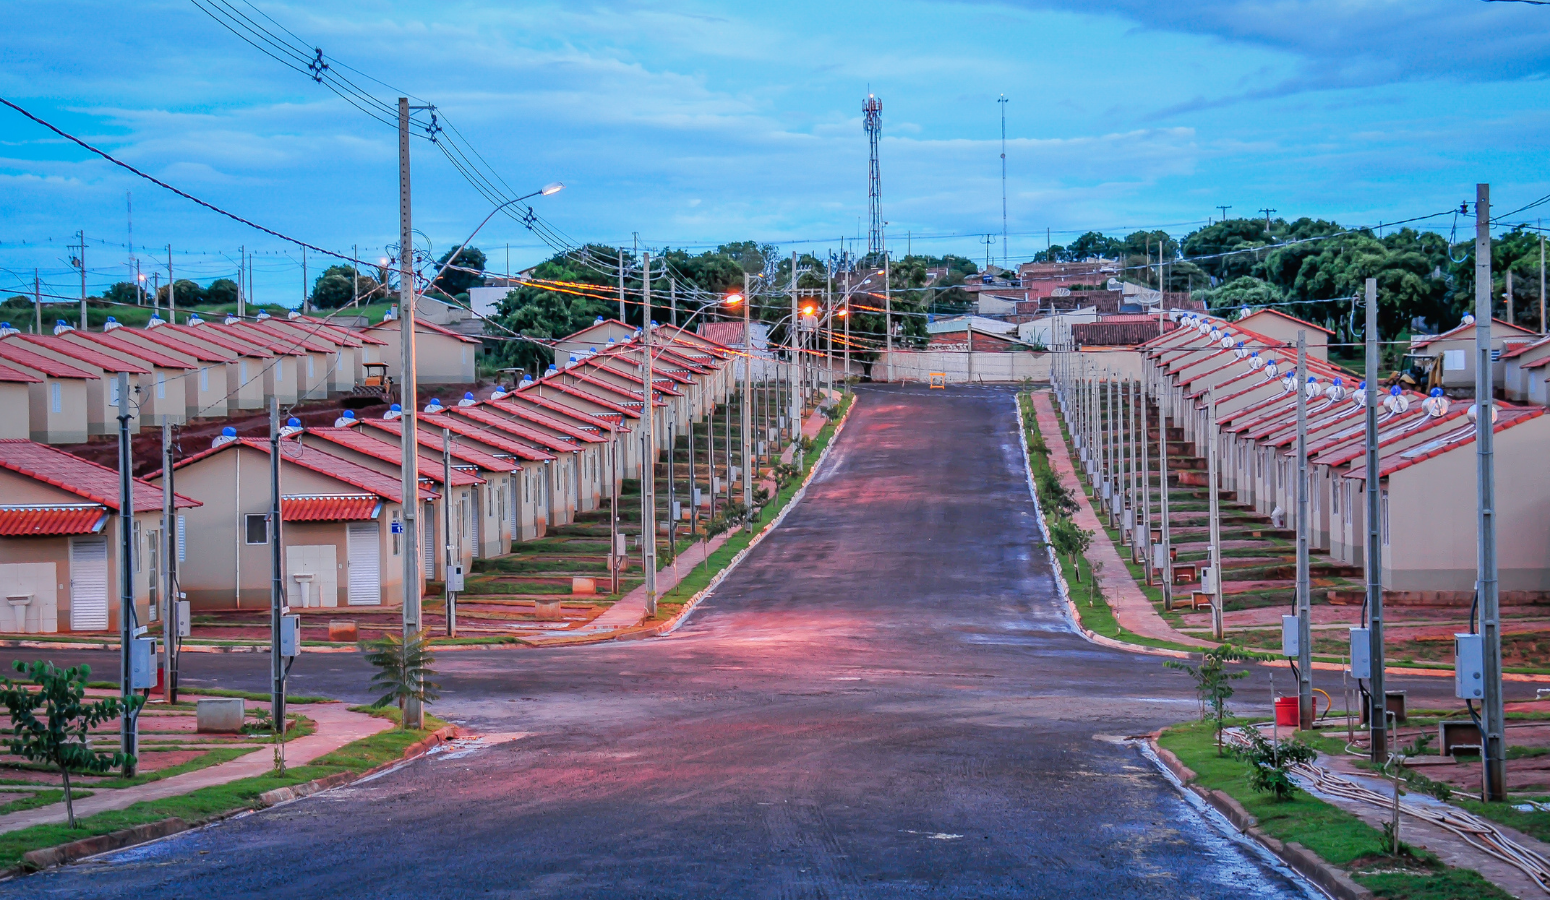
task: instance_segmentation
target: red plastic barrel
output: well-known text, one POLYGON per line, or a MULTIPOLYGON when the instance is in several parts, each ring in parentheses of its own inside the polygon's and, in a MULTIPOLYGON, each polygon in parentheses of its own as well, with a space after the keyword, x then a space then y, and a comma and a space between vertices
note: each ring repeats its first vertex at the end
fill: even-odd
POLYGON ((1299 724, 1299 701, 1297 697, 1277 697, 1274 702, 1276 726, 1296 728, 1299 724))

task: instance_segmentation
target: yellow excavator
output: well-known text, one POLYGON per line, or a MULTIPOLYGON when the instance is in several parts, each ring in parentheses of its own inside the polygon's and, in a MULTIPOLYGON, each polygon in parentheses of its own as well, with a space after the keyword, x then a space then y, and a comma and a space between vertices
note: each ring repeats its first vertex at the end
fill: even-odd
POLYGON ((1441 387, 1443 382, 1442 354, 1412 353, 1405 354, 1395 372, 1381 383, 1386 387, 1396 385, 1428 395, 1432 388, 1441 387))

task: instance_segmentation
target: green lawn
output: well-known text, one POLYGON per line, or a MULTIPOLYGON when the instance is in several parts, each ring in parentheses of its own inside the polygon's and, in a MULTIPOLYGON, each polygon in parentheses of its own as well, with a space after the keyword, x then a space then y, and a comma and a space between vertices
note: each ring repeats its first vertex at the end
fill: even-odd
POLYGON ((1280 841, 1301 843, 1329 863, 1347 870, 1354 879, 1380 897, 1396 900, 1509 900, 1510 896, 1471 870, 1448 867, 1424 850, 1409 856, 1396 857, 1385 854, 1382 833, 1353 815, 1300 791, 1287 801, 1277 802, 1270 795, 1253 792, 1247 780, 1247 764, 1231 756, 1218 756, 1212 723, 1193 721, 1166 728, 1158 742, 1196 773, 1196 783, 1208 789, 1220 790, 1237 800, 1258 822, 1261 830, 1280 841))

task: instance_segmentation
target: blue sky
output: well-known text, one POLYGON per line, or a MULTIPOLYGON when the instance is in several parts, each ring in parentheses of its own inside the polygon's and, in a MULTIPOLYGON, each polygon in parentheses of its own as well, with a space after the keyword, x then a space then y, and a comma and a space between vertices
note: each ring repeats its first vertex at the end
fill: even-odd
MULTIPOLYGON (((699 247, 747 237, 822 252, 855 235, 866 210, 866 144, 859 107, 869 87, 884 100, 883 209, 893 248, 985 256, 979 234, 1001 232, 998 94, 1007 94, 1009 252, 1014 259, 1091 228, 1119 233, 1150 226, 1184 234, 1229 203, 1235 216, 1262 208, 1367 225, 1453 208, 1487 180, 1502 211, 1550 193, 1543 162, 1550 132, 1543 76, 1550 58, 1550 8, 1466 0, 1210 0, 1165 6, 1139 0, 739 4, 711 3, 280 2, 232 0, 235 9, 363 74, 335 68, 391 104, 399 93, 366 75, 433 103, 514 190, 562 180, 567 190, 536 202, 537 211, 573 240, 699 247)), ((282 232, 371 259, 396 237, 396 145, 394 132, 242 41, 188 0, 11 0, 1 95, 164 180, 282 232)), ((63 246, 84 228, 93 290, 126 275, 126 191, 132 192, 134 241, 144 269, 164 264, 170 242, 178 275, 206 280, 231 271, 240 244, 257 251, 258 299, 294 303, 302 287, 299 253, 90 157, 6 109, 0 113, 0 292, 11 294, 40 267, 46 284, 71 295, 78 288, 63 246)), ((462 239, 490 207, 427 142, 414 142, 414 223, 437 254, 462 239)), ((528 266, 549 250, 515 222, 498 217, 478 238, 496 268, 528 266)))

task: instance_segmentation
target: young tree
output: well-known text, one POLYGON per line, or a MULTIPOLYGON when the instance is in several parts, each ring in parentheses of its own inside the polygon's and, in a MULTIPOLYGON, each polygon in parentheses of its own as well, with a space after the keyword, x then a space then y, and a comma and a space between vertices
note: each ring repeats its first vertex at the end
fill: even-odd
POLYGON ((1257 659, 1255 655, 1239 649, 1229 643, 1222 644, 1203 653, 1200 666, 1194 666, 1175 660, 1165 660, 1165 666, 1185 671, 1195 680, 1197 695, 1202 704, 1203 712, 1209 709, 1209 717, 1215 720, 1218 755, 1222 755, 1222 733, 1225 727, 1226 703, 1234 692, 1231 682, 1248 676, 1248 671, 1231 672, 1227 668, 1229 663, 1257 659))
MULTIPOLYGON (((90 666, 57 669, 50 661, 25 662, 16 659, 12 666, 40 689, 31 691, 25 683, 17 683, 8 678, 0 679, 0 701, 6 708, 12 724, 12 735, 7 742, 11 752, 26 759, 58 767, 61 771, 69 828, 76 828, 70 772, 103 773, 133 760, 121 752, 106 753, 92 750, 88 734, 91 728, 119 715, 122 708, 118 699, 111 697, 91 703, 83 701, 90 666), (41 720, 36 713, 41 709, 45 712, 41 720)), ((129 701, 136 709, 145 698, 136 695, 129 701)))
POLYGON ((431 678, 437 674, 433 668, 434 656, 429 650, 427 630, 414 633, 406 642, 397 632, 389 631, 378 641, 362 641, 358 644, 368 663, 378 669, 370 683, 370 690, 384 692, 371 706, 379 708, 395 702, 400 710, 400 728, 404 727, 402 715, 409 699, 414 698, 423 703, 434 702, 439 696, 439 684, 431 678))

